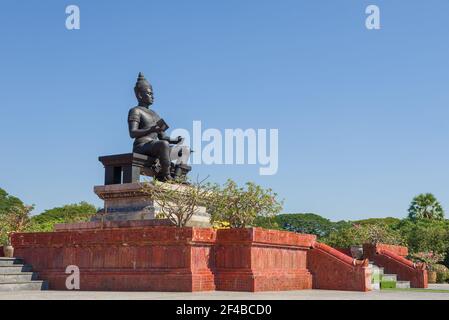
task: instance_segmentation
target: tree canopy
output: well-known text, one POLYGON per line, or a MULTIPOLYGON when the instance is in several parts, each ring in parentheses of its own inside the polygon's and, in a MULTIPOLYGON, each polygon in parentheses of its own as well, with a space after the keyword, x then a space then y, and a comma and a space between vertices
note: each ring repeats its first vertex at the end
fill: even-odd
POLYGON ((434 195, 430 193, 422 194, 415 197, 412 201, 410 206, 408 210, 410 220, 411 219, 423 219, 440 220, 444 220, 444 211, 440 203, 439 203, 434 195))
POLYGON ((15 207, 24 208, 25 206, 23 202, 18 198, 8 194, 5 190, 0 188, 0 216, 7 213, 15 207))
POLYGON ((53 208, 45 211, 39 215, 33 216, 31 220, 33 231, 49 231, 53 230, 53 226, 58 223, 67 223, 88 221, 98 210, 93 205, 86 202, 81 202, 77 204, 71 204, 53 208))
POLYGON ((299 233, 304 233, 317 235, 319 237, 323 237, 327 236, 330 232, 335 230, 339 228, 338 223, 331 222, 330 220, 316 214, 312 213, 299 213, 295 214, 283 214, 276 216, 275 220, 279 226, 283 229, 299 233))

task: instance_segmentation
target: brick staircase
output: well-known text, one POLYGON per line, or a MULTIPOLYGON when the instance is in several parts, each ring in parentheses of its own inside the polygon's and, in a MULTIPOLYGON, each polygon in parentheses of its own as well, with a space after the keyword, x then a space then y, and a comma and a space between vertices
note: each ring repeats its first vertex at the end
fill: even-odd
POLYGON ((23 264, 23 260, 16 258, 10 258, 0 257, 0 291, 7 291, 30 290, 48 290, 48 284, 46 281, 38 280, 38 274, 32 271, 32 266, 23 264))
POLYGON ((397 280, 397 274, 384 274, 384 268, 376 265, 372 262, 370 262, 369 266, 372 270, 372 290, 378 290, 392 288, 410 288, 410 281, 401 281, 397 280))

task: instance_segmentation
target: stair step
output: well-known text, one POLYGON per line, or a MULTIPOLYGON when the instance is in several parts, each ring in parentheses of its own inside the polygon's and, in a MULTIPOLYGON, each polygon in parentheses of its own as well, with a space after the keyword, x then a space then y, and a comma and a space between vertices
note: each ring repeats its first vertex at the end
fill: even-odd
POLYGON ((1 257, 0 260, 0 266, 12 266, 18 264, 23 264, 23 260, 22 259, 14 258, 7 258, 1 257))
POLYGON ((397 281, 396 284, 396 288, 401 288, 405 289, 406 288, 410 288, 410 281, 397 281))
POLYGON ((371 263, 367 266, 370 268, 374 270, 380 270, 380 273, 383 274, 384 272, 384 267, 380 267, 373 263, 371 263))
POLYGON ((22 282, 26 282, 39 279, 38 278, 38 274, 34 272, 23 272, 19 273, 14 273, 0 274, 0 284, 3 283, 11 283, 22 282))
POLYGON ((381 281, 390 281, 397 282, 397 275, 395 274, 383 274, 381 278, 381 281))
POLYGON ((378 283, 373 283, 371 284, 372 290, 380 290, 380 282, 376 282, 378 283))
POLYGON ((397 282, 393 281, 381 281, 380 284, 380 288, 383 289, 392 289, 396 288, 396 286, 397 282))
POLYGON ((0 291, 14 291, 33 290, 48 290, 48 285, 47 281, 27 281, 25 282, 4 283, 0 283, 0 291))
POLYGON ((1 266, 0 267, 0 274, 7 274, 14 273, 16 274, 22 272, 30 272, 32 271, 32 267, 30 265, 26 265, 18 264, 19 265, 1 266))

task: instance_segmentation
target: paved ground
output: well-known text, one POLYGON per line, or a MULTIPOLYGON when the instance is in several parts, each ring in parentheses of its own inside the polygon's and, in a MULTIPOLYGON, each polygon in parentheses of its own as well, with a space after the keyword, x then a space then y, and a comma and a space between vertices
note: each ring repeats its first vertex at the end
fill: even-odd
MULTIPOLYGON (((238 300, 242 299, 247 300, 351 300, 406 300, 410 299, 431 300, 449 300, 449 291, 445 293, 435 292, 429 291, 425 292, 417 291, 374 291, 366 293, 341 291, 317 290, 304 290, 300 291, 273 292, 253 293, 231 292, 184 293, 150 292, 96 292, 70 291, 29 291, 7 292, 0 292, 0 300, 8 300, 12 299, 27 300, 111 300, 119 299, 132 300, 228 300, 233 299, 238 300)), ((429 289, 440 290, 449 290, 449 284, 441 284, 437 285, 429 285, 429 289)))

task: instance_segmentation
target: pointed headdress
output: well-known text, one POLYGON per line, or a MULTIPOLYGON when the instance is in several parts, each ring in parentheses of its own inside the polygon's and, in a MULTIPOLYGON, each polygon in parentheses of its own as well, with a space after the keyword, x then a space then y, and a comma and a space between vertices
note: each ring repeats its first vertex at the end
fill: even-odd
POLYGON ((151 88, 152 90, 152 87, 150 83, 149 83, 145 77, 142 72, 139 72, 139 73, 136 84, 134 88, 135 92, 141 91, 142 89, 151 88))

